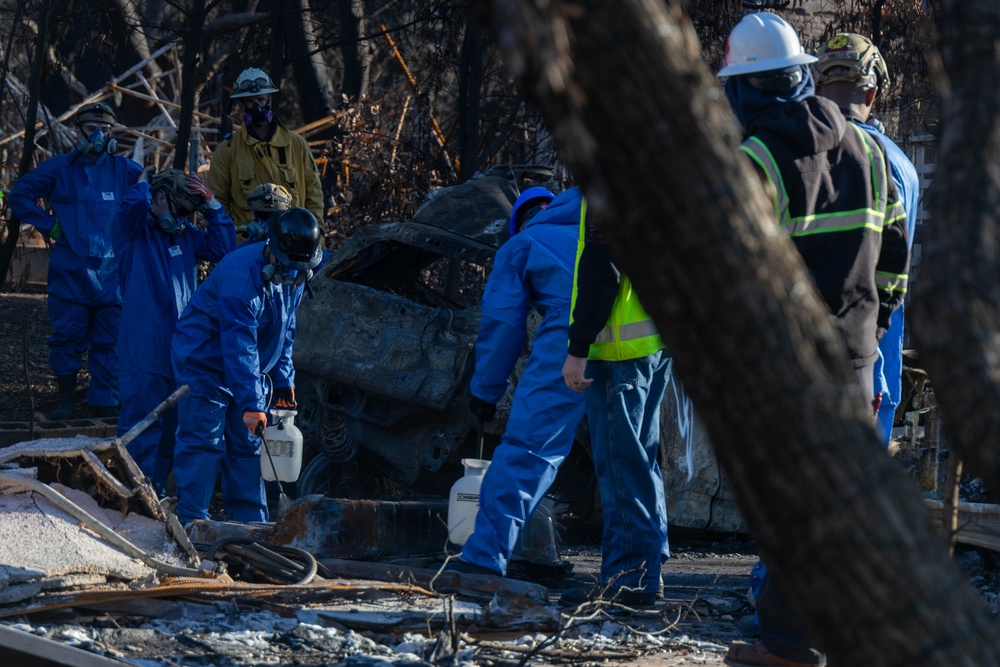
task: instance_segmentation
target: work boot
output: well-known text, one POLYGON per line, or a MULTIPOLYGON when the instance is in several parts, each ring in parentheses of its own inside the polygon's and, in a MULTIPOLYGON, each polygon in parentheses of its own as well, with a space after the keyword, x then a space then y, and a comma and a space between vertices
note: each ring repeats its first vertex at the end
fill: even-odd
POLYGON ((58 389, 58 403, 56 407, 48 413, 47 418, 50 420, 64 420, 72 418, 75 410, 75 399, 76 381, 77 377, 75 374, 66 376, 56 376, 56 381, 58 389))

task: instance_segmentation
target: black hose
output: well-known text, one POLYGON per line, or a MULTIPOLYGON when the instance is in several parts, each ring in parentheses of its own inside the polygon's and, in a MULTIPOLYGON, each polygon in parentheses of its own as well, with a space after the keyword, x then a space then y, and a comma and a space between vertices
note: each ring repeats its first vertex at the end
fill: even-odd
POLYGON ((239 557, 250 568, 263 577, 275 583, 297 585, 308 584, 315 578, 319 567, 313 555, 302 549, 285 545, 277 545, 246 537, 227 537, 219 540, 210 546, 207 552, 213 556, 220 550, 225 549, 229 555, 239 557))

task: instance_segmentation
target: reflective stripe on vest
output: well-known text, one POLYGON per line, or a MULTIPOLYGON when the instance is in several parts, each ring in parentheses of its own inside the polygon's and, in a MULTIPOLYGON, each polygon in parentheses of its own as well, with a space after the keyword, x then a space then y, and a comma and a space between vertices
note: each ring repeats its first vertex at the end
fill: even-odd
MULTIPOLYGON (((595 342, 589 347, 588 360, 618 361, 641 358, 663 349, 664 345, 652 320, 642 307, 627 276, 620 275, 619 290, 606 326, 600 331, 595 342)), ((586 200, 581 198, 580 217, 580 230, 576 258, 570 320, 572 324, 572 313, 576 303, 578 287, 579 263, 585 243, 586 233, 586 200)))
POLYGON ((902 213, 901 203, 891 205, 884 213, 881 209, 888 200, 888 186, 881 176, 887 172, 884 155, 867 132, 849 123, 850 127, 860 135, 869 160, 874 196, 874 208, 867 207, 848 211, 792 217, 789 211, 789 198, 780 171, 774 158, 767 146, 757 137, 751 137, 740 147, 765 174, 774 187, 775 193, 774 204, 780 226, 793 237, 797 237, 867 228, 880 234, 887 221, 895 221, 902 213))
POLYGON ((875 283, 877 288, 883 290, 890 292, 897 292, 905 294, 907 290, 908 278, 908 274, 894 274, 882 271, 876 271, 875 276, 875 283))

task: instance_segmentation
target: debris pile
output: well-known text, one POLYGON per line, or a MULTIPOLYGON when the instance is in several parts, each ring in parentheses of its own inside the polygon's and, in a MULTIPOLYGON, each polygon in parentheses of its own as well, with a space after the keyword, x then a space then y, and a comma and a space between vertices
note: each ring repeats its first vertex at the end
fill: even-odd
POLYGON ((721 663, 726 645, 674 630, 655 619, 623 621, 601 616, 571 620, 559 633, 529 633, 515 638, 478 638, 466 633, 453 634, 449 631, 360 632, 316 619, 307 611, 290 618, 268 611, 245 611, 234 602, 219 602, 212 606, 173 601, 157 609, 159 617, 140 620, 97 614, 90 618, 80 618, 88 625, 15 624, 10 627, 105 656, 148 667, 175 665, 212 665, 218 667, 279 664, 402 667, 449 665, 516 664, 529 661, 534 664, 577 664, 601 661, 627 662, 656 653, 662 665, 721 663))
POLYGON ((119 442, 79 436, 75 438, 28 441, 5 448, 0 454, 0 603, 8 604, 34 598, 36 603, 51 595, 85 586, 156 582, 157 573, 198 576, 199 557, 175 517, 164 512, 154 494, 144 483, 141 473, 119 442))

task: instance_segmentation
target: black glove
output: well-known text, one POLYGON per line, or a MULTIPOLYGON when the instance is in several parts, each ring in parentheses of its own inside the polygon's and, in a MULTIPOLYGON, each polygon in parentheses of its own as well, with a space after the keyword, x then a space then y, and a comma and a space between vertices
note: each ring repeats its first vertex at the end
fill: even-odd
POLYGON ((274 404, 276 408, 283 409, 295 409, 297 406, 293 387, 280 387, 274 389, 273 394, 274 404))
POLYGON ((489 403, 475 396, 470 396, 469 407, 472 414, 481 422, 488 422, 493 420, 496 414, 496 404, 489 403))

